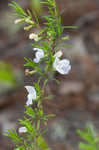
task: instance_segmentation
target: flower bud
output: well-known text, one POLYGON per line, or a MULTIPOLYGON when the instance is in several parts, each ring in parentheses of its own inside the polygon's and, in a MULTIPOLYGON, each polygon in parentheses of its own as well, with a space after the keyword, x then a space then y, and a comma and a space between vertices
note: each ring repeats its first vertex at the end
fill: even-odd
POLYGON ((63 54, 61 50, 57 52, 55 52, 57 53, 53 56, 56 57, 60 58, 63 54))
POLYGON ((32 25, 30 25, 25 27, 24 26, 24 30, 28 31, 29 30, 32 28, 32 25))
POLYGON ((23 22, 24 22, 24 19, 17 19, 13 22, 16 24, 23 22))
POLYGON ((29 74, 29 69, 25 69, 25 75, 28 76, 29 74))
POLYGON ((36 23, 28 18, 24 21, 27 23, 30 24, 34 24, 36 23))
POLYGON ((32 39, 36 41, 40 40, 39 39, 38 34, 31 33, 29 36, 29 39, 33 40, 32 39))

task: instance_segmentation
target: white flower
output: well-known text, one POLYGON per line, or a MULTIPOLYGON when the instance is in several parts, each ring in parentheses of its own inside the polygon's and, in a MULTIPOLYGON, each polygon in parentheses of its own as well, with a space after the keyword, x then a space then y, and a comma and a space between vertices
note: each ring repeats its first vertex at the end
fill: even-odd
POLYGON ((26 133, 27 132, 27 128, 25 127, 20 127, 18 131, 20 133, 26 133))
POLYGON ((38 34, 31 33, 29 36, 29 39, 32 39, 30 40, 34 39, 36 41, 40 40, 39 39, 38 34))
POLYGON ((29 94, 28 93, 26 105, 28 106, 33 104, 33 100, 37 99, 36 98, 36 91, 34 87, 30 86, 25 86, 25 87, 27 90, 29 94))
POLYGON ((61 50, 57 52, 55 52, 57 53, 53 56, 56 57, 60 58, 63 54, 61 50))
POLYGON ((61 60, 57 57, 56 57, 54 62, 53 65, 53 66, 56 70, 57 71, 61 74, 66 75, 64 74, 68 74, 71 68, 70 61, 66 59, 61 60))
POLYGON ((44 57, 44 51, 43 50, 38 48, 35 48, 32 50, 37 51, 35 54, 34 62, 37 63, 39 63, 42 58, 44 57))

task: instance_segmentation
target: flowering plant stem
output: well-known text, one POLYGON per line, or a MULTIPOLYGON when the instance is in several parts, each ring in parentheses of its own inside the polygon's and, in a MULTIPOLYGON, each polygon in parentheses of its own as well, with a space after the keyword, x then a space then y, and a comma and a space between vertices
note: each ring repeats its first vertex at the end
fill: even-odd
POLYGON ((45 0, 40 2, 41 5, 44 5, 48 7, 48 12, 50 13, 46 16, 41 17, 46 21, 44 22, 43 23, 43 27, 41 26, 40 25, 38 12, 33 9, 33 11, 28 10, 26 11, 19 5, 15 2, 13 0, 10 6, 14 8, 15 14, 18 18, 19 19, 15 20, 15 24, 20 23, 24 23, 25 25, 24 30, 30 30, 35 28, 39 31, 36 33, 32 32, 29 36, 29 39, 33 41, 32 46, 33 44, 33 51, 35 55, 34 59, 29 58, 25 58, 26 64, 25 62, 25 66, 31 68, 30 70, 26 68, 26 75, 32 75, 36 74, 38 78, 37 79, 35 83, 31 86, 27 85, 25 87, 28 93, 27 98, 25 114, 24 119, 20 120, 19 121, 21 126, 18 130, 18 134, 16 130, 11 131, 10 129, 5 135, 11 138, 16 145, 16 148, 13 150, 50 150, 44 138, 43 139, 43 135, 46 131, 47 126, 48 122, 48 119, 55 116, 55 115, 51 114, 47 114, 44 112, 43 105, 43 101, 49 99, 49 96, 44 96, 46 95, 46 91, 47 85, 49 81, 54 81, 58 82, 58 81, 54 76, 57 70, 57 72, 63 75, 67 75, 69 72, 71 68, 70 61, 66 59, 61 59, 62 55, 62 51, 58 49, 58 43, 63 40, 67 40, 68 38, 62 36, 64 29, 61 22, 61 17, 58 11, 57 5, 55 0, 45 0))

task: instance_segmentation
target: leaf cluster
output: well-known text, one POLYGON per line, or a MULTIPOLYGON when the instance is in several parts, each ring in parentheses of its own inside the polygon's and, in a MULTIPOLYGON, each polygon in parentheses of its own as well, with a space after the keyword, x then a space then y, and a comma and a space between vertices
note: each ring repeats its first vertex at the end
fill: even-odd
POLYGON ((27 26, 23 29, 25 30, 29 30, 33 27, 36 27, 37 22, 38 24, 38 19, 36 14, 34 15, 35 17, 35 21, 33 21, 33 15, 31 11, 29 9, 26 11, 18 4, 16 2, 12 1, 9 5, 10 6, 14 9, 14 15, 18 17, 19 20, 20 18, 20 24, 21 22, 26 24, 27 26))
POLYGON ((80 136, 85 142, 80 142, 79 147, 83 150, 99 150, 99 136, 94 135, 96 134, 95 131, 92 131, 94 130, 90 127, 86 127, 88 128, 84 128, 86 129, 82 131, 78 130, 77 131, 77 132, 80 136))
POLYGON ((19 17, 23 18, 27 17, 27 13, 23 10, 25 9, 22 9, 20 5, 13 1, 8 5, 11 6, 13 8, 14 8, 15 15, 19 17))

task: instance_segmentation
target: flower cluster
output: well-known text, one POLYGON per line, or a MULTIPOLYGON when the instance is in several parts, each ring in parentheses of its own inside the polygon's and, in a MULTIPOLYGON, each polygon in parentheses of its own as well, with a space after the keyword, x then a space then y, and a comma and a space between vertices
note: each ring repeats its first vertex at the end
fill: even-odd
MULTIPOLYGON (((52 66, 54 69, 55 70, 61 74, 64 75, 68 74, 71 68, 70 61, 66 59, 64 59, 60 60, 60 58, 62 55, 62 51, 58 51, 54 56, 54 61, 52 65, 52 66)), ((28 106, 33 104, 34 99, 35 100, 37 96, 36 95, 36 91, 34 87, 30 86, 25 86, 26 90, 27 88, 28 93, 26 105, 28 106)), ((44 58, 44 51, 42 49, 38 48, 35 48, 32 50, 36 51, 35 54, 35 58, 32 60, 36 63, 39 63, 42 58, 44 58)))
MULTIPOLYGON (((62 55, 62 52, 60 51, 58 51, 54 56, 55 59, 53 63, 53 68, 57 70, 55 71, 57 71, 61 74, 64 75, 68 74, 71 69, 70 61, 66 59, 61 60, 59 59, 62 55)), ((32 60, 36 63, 39 63, 42 58, 44 58, 44 51, 43 50, 38 48, 35 48, 32 50, 36 51, 34 60, 32 60)))

